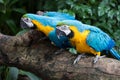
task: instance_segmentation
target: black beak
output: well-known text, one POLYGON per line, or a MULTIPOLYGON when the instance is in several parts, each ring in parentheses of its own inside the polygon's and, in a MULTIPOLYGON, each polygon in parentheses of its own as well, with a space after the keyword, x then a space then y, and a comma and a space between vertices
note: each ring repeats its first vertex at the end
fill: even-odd
POLYGON ((21 28, 25 29, 30 28, 31 29, 35 29, 37 27, 30 21, 26 20, 26 18, 21 18, 20 23, 21 28))
POLYGON ((59 40, 61 36, 65 36, 66 34, 62 31, 57 28, 56 29, 56 34, 59 40))
POLYGON ((24 28, 29 28, 27 24, 25 23, 23 18, 21 18, 20 23, 21 28, 26 29, 24 28))

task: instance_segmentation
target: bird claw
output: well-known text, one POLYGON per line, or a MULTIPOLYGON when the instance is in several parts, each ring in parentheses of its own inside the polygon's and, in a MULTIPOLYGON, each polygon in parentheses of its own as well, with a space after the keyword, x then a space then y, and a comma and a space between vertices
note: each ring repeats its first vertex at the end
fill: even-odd
POLYGON ((84 54, 80 54, 82 55, 78 55, 76 59, 74 60, 73 65, 75 65, 82 57, 86 57, 86 55, 84 54))
POLYGON ((55 52, 56 55, 59 54, 65 50, 62 48, 58 50, 55 52))
POLYGON ((105 55, 101 56, 97 55, 94 59, 93 62, 94 64, 100 59, 105 57, 105 55))

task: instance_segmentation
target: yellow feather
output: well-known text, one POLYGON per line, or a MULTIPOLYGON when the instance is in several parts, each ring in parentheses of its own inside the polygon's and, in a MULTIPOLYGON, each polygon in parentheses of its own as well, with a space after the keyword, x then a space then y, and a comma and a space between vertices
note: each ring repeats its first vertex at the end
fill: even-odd
POLYGON ((53 30, 54 30, 54 28, 49 26, 45 26, 43 25, 39 22, 35 20, 32 20, 32 22, 36 25, 38 30, 42 32, 43 32, 47 37, 49 33, 53 30))
POLYGON ((81 53, 90 53, 95 55, 99 55, 100 57, 100 52, 97 52, 88 45, 87 45, 86 41, 87 37, 90 32, 89 30, 86 30, 82 32, 78 31, 76 27, 72 26, 70 26, 70 29, 74 32, 74 36, 70 39, 71 43, 75 48, 76 46, 76 50, 81 53))

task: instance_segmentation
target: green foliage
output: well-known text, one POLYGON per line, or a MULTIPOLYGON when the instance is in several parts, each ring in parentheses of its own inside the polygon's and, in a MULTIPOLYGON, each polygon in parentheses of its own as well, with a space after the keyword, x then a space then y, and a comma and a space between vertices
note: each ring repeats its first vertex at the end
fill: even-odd
POLYGON ((14 67, 1 66, 0 69, 0 80, 17 80, 18 79, 18 75, 24 75, 28 76, 30 80, 43 80, 39 78, 35 75, 31 73, 26 71, 20 70, 18 68, 14 67))
POLYGON ((27 75, 30 79, 31 80, 43 80, 39 78, 35 75, 29 72, 28 72, 21 70, 20 69, 19 74, 23 75, 27 75))
POLYGON ((9 33, 12 34, 16 34, 20 29, 20 27, 16 26, 20 23, 16 22, 16 21, 19 15, 22 14, 26 13, 26 11, 24 9, 20 8, 18 8, 15 6, 19 0, 0 0, 0 29, 3 33, 8 32, 9 35, 9 33))

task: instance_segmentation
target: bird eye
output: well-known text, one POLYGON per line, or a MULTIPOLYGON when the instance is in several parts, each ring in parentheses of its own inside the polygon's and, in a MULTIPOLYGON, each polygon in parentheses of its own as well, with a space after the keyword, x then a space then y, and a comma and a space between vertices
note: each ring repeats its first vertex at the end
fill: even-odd
POLYGON ((25 21, 28 22, 30 21, 30 18, 25 18, 25 21))

